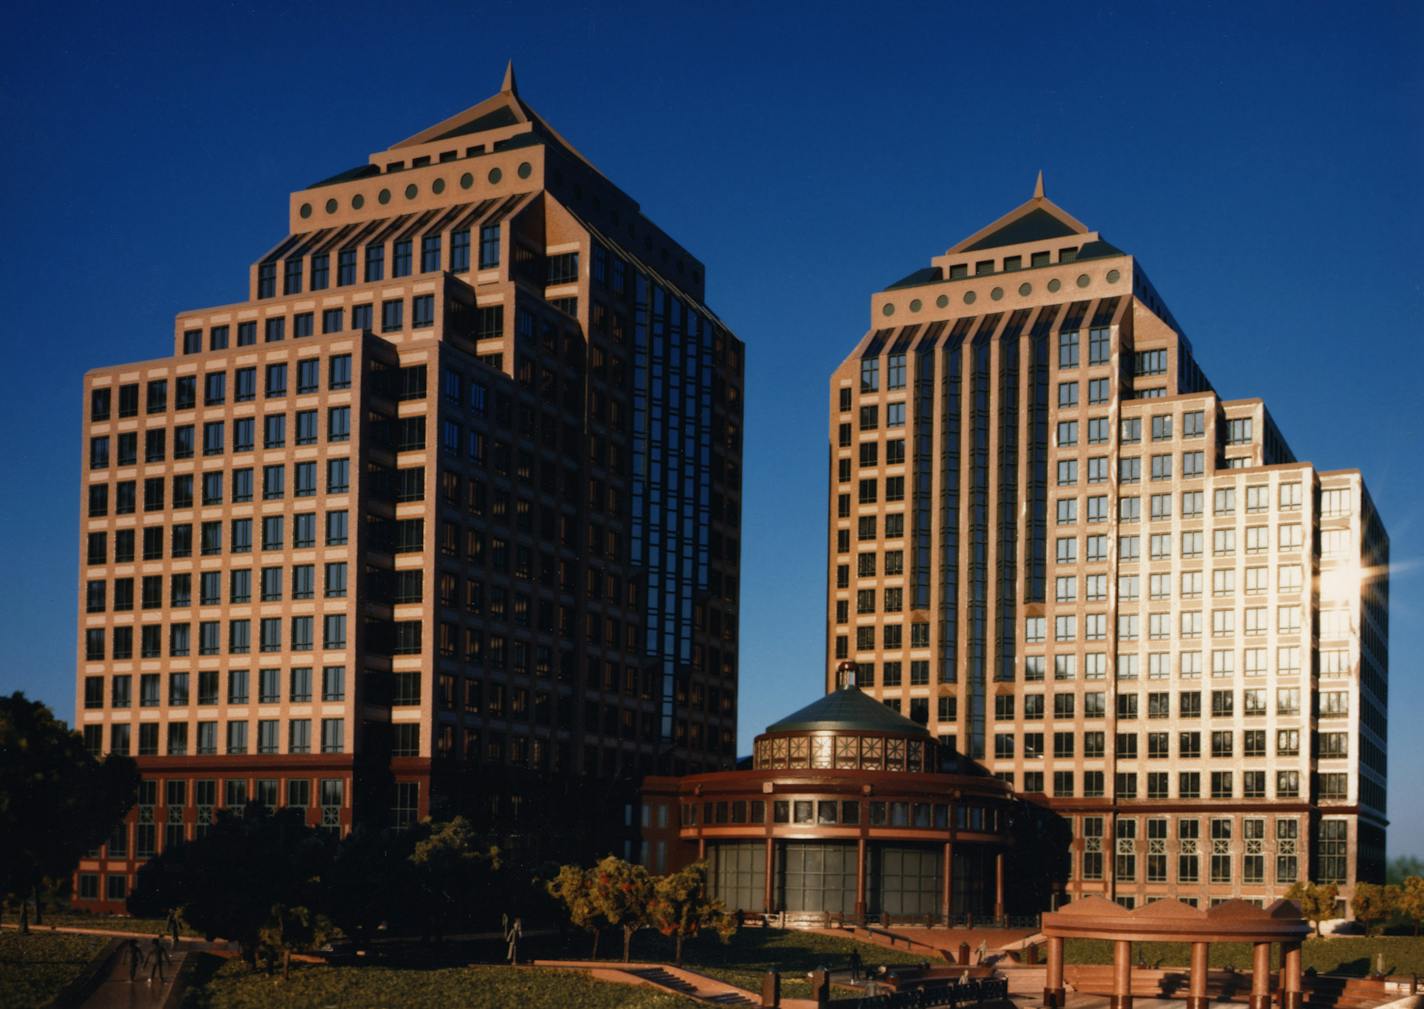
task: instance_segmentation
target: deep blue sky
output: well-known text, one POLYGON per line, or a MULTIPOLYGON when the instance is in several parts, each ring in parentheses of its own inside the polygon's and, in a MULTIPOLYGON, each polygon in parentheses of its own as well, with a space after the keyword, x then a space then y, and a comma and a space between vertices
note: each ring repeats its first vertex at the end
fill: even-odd
POLYGON ((497 90, 506 57, 514 57, 524 97, 706 264, 710 303, 748 344, 741 750, 760 727, 822 689, 826 377, 868 325, 868 296, 1028 197, 1041 167, 1052 199, 1143 261, 1224 397, 1263 396, 1297 454, 1323 468, 1360 467, 1393 538, 1390 852, 1424 854, 1424 735, 1414 728, 1424 709, 1417 657, 1424 649, 1424 475, 1419 376, 1424 373, 1420 244, 1424 237, 1424 7, 1408 4, 1115 4, 890 5, 657 4, 614 14, 614 6, 506 3, 465 5, 345 3, 325 11, 260 4, 26 4, 12 8, 0 46, 0 217, 6 366, 0 373, 0 557, 0 690, 22 689, 73 717, 82 371, 167 354, 176 312, 243 298, 248 266, 284 233, 287 193, 340 170, 497 90))

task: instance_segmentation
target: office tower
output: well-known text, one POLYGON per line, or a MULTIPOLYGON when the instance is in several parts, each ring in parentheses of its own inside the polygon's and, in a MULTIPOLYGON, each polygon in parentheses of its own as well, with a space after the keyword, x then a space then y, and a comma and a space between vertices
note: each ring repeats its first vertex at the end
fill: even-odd
POLYGON ((92 750, 133 753, 144 775, 137 808, 108 844, 82 863, 76 884, 83 902, 117 908, 144 858, 205 830, 216 810, 251 803, 304 808, 308 822, 333 830, 463 812, 515 844, 632 852, 632 791, 641 775, 727 768, 734 762, 743 346, 704 304, 704 268, 520 99, 511 68, 499 94, 371 156, 368 163, 291 194, 289 233, 251 267, 244 301, 177 315, 172 356, 96 370, 86 375, 77 722, 92 750))
POLYGON ((1200 370, 1188 340, 1137 261, 1044 197, 1040 180, 1034 197, 871 299, 871 328, 831 377, 827 688, 840 660, 856 662, 861 687, 930 729, 942 742, 1071 821, 1074 839, 1068 896, 1103 894, 1131 905, 1171 894, 1204 905, 1234 897, 1269 901, 1303 878, 1342 884, 1382 880, 1385 845, 1388 538, 1358 470, 1323 471, 1297 460, 1260 399, 1222 400, 1200 370))

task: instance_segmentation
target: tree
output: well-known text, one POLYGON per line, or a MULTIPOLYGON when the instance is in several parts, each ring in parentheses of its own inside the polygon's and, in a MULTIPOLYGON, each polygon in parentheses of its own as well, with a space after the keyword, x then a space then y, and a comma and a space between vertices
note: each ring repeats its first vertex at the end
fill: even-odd
POLYGON ((593 937, 591 959, 597 959, 599 941, 602 929, 608 925, 601 908, 594 900, 592 880, 594 870, 581 868, 575 865, 562 865, 555 877, 546 884, 546 888, 551 897, 563 905, 572 924, 591 933, 593 937))
POLYGON ((1314 924, 1316 936, 1320 936, 1320 922, 1334 916, 1339 892, 1339 886, 1333 883, 1324 885, 1301 881, 1292 885, 1284 896, 1298 905, 1303 916, 1314 924))
POLYGON ((1410 875, 1403 878, 1399 891, 1397 910, 1402 916, 1413 922, 1415 936, 1419 935, 1421 920, 1424 920, 1424 877, 1417 875, 1410 875))
POLYGON ((84 852, 102 843, 135 802, 139 779, 136 763, 126 756, 110 754, 100 762, 87 751, 80 735, 69 730, 46 706, 17 693, 0 699, 0 896, 9 896, 21 903, 21 931, 28 931, 28 903, 45 881, 70 876, 84 852))
POLYGON ((359 824, 339 845, 330 864, 321 873, 322 895, 318 905, 346 935, 362 946, 381 924, 398 918, 405 903, 407 880, 403 869, 412 851, 414 839, 410 831, 396 831, 359 824))
POLYGON ((417 839, 407 860, 407 875, 410 881, 409 893, 412 905, 420 916, 422 935, 439 941, 452 921, 479 909, 479 903, 471 899, 472 895, 490 893, 492 873, 499 868, 498 848, 482 844, 469 821, 458 816, 446 823, 423 822, 415 831, 417 839))
POLYGON ((1401 855, 1389 860, 1386 869, 1386 883, 1403 884, 1406 879, 1411 876, 1424 877, 1424 860, 1417 856, 1409 855, 1401 855))
POLYGON ((693 863, 674 873, 656 877, 654 884, 654 897, 648 909, 649 920, 660 933, 675 940, 675 963, 681 967, 684 940, 699 934, 704 929, 713 929, 724 943, 736 932, 737 924, 722 902, 711 895, 708 889, 706 861, 693 863))
POLYGON ((1366 926, 1368 935, 1376 935, 1380 925, 1391 917, 1398 903, 1399 895, 1399 887, 1362 882, 1355 885, 1355 891, 1351 901, 1351 908, 1356 918, 1366 926))
POLYGON ((340 933, 325 916, 314 913, 304 906, 290 907, 278 904, 273 906, 268 919, 258 934, 258 957, 268 965, 268 970, 280 957, 282 964, 284 982, 289 976, 292 952, 308 952, 325 944, 340 933))
POLYGON ((222 811, 203 837, 167 848, 140 868, 135 888, 128 900, 128 911, 139 916, 157 916, 180 907, 185 921, 210 940, 218 935, 236 941, 245 960, 254 967, 261 934, 268 925, 275 905, 315 907, 319 896, 319 877, 332 859, 330 840, 305 824, 298 810, 273 814, 255 802, 237 812, 222 811))
POLYGON ((648 926, 648 909, 654 895, 653 881, 643 866, 628 862, 609 854, 592 869, 592 899, 610 925, 621 928, 623 933, 623 962, 629 962, 631 939, 636 932, 648 926))

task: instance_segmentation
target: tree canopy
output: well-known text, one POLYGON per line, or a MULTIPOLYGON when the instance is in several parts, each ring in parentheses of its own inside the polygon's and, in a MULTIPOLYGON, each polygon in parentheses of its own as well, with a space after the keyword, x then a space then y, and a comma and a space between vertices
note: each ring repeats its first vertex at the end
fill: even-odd
POLYGON ((647 911, 650 923, 662 934, 674 938, 676 964, 681 966, 684 941, 706 929, 714 931, 725 943, 736 930, 736 923, 722 902, 713 897, 708 889, 707 862, 701 861, 693 863, 674 873, 656 877, 654 881, 654 898, 647 911))
POLYGON ((609 854, 591 870, 591 898, 609 924, 623 930, 623 961, 629 962, 631 939, 636 932, 648 926, 647 910, 654 896, 653 880, 644 867, 609 854))
POLYGON ((245 960, 254 964, 261 933, 277 905, 314 907, 320 897, 319 874, 330 859, 331 840, 304 824, 299 812, 271 813, 255 802, 237 812, 222 811, 203 836, 167 849, 140 867, 135 888, 128 898, 128 911, 139 916, 156 916, 181 907, 185 922, 210 939, 219 936, 238 942, 245 960))
POLYGON ((55 718, 47 706, 17 693, 0 698, 0 896, 30 897, 46 878, 64 878, 74 871, 82 854, 100 844, 135 803, 139 779, 137 766, 129 757, 110 754, 100 761, 87 751, 80 736, 55 718))
POLYGON ((1285 895, 1286 899, 1293 901, 1300 907, 1303 917, 1312 922, 1319 937, 1321 922, 1335 916, 1335 907, 1339 894, 1339 887, 1335 884, 1322 885, 1310 882, 1301 881, 1292 885, 1285 895))

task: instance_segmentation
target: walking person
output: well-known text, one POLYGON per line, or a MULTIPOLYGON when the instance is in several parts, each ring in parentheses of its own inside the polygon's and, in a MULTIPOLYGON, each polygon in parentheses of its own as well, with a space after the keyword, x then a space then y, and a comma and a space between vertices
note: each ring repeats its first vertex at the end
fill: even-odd
POLYGON ((156 973, 160 985, 165 984, 166 980, 163 969, 169 958, 163 944, 161 935, 157 935, 151 940, 149 957, 151 961, 148 983, 152 982, 156 973))
POLYGON ((507 943, 507 959, 510 965, 518 965, 518 943, 522 935, 522 919, 516 916, 504 935, 507 943))
POLYGON ((170 909, 165 922, 165 928, 170 932, 172 941, 172 948, 176 951, 178 947, 180 939, 180 924, 179 915, 177 909, 170 909))
POLYGON ((129 975, 129 982, 134 984, 138 972, 144 964, 145 956, 137 940, 129 937, 123 945, 122 950, 122 955, 128 957, 129 975))

